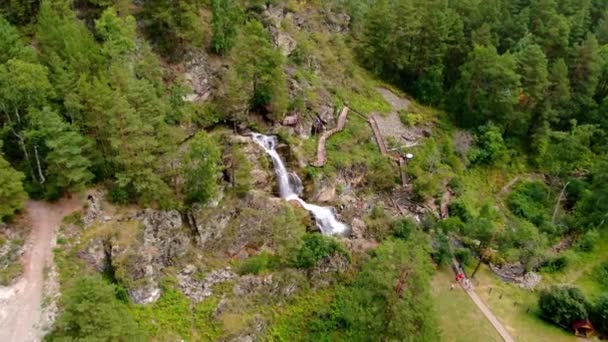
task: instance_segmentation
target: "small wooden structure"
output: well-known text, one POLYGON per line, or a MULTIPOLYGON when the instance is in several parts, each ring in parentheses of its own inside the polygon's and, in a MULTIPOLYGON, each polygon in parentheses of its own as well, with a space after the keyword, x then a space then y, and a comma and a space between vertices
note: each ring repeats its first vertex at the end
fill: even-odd
POLYGON ((594 331, 594 327, 588 319, 584 320, 575 321, 572 325, 572 327, 574 331, 574 334, 578 337, 583 337, 588 338, 593 335, 594 331))

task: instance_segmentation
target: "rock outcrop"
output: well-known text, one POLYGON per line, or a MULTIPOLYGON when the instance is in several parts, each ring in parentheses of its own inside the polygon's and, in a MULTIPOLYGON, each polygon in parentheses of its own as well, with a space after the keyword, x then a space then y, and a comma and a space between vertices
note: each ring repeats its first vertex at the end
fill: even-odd
POLYGON ((89 263, 93 268, 99 272, 111 271, 127 287, 129 295, 132 301, 139 304, 152 303, 160 297, 162 291, 159 283, 163 269, 174 264, 187 253, 192 244, 189 232, 183 225, 181 216, 178 211, 158 211, 147 209, 130 218, 118 222, 113 221, 111 226, 103 227, 100 234, 92 239, 85 248, 78 253, 81 258, 89 263))
POLYGON ((182 292, 196 302, 199 302, 213 294, 212 289, 215 285, 229 281, 237 277, 230 267, 213 271, 207 274, 203 280, 196 280, 195 274, 198 271, 194 265, 188 265, 177 275, 178 285, 182 292))
POLYGON ((214 87, 213 83, 218 76, 216 67, 212 65, 210 57, 204 50, 196 52, 186 63, 184 77, 192 89, 193 93, 189 94, 184 97, 184 100, 191 102, 204 101, 210 97, 214 87))

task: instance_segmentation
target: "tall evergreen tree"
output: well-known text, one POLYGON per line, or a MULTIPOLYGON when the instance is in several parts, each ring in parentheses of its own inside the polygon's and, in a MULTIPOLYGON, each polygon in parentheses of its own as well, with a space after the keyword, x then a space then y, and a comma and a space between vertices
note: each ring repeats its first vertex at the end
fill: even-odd
POLYGON ((230 51, 234 43, 235 38, 237 34, 237 28, 239 24, 239 9, 234 1, 226 0, 211 0, 212 18, 212 33, 211 46, 215 53, 223 55, 230 51))
POLYGON ((499 55, 493 46, 485 47, 477 46, 469 55, 467 61, 461 69, 461 78, 458 84, 454 87, 452 98, 459 115, 458 120, 466 126, 477 126, 491 120, 505 128, 515 117, 515 106, 518 102, 520 82, 516 70, 516 61, 511 54, 499 55))
POLYGON ((570 63, 569 74, 573 104, 571 108, 572 114, 576 115, 578 114, 577 118, 582 122, 589 122, 589 118, 584 116, 597 105, 593 99, 600 77, 601 64, 599 52, 599 46, 597 40, 593 34, 589 33, 584 41, 575 47, 573 57, 570 63))
POLYGON ((227 88, 224 100, 229 113, 236 117, 250 109, 271 113, 272 119, 279 120, 287 109, 287 101, 286 82, 282 67, 284 57, 274 47, 270 40, 269 34, 260 22, 254 20, 249 22, 243 27, 243 31, 236 43, 231 55, 232 65, 228 75, 227 88))
POLYGON ((160 50, 163 54, 176 60, 182 57, 184 53, 192 44, 196 45, 202 41, 202 35, 201 26, 198 20, 199 0, 149 0, 144 3, 143 15, 145 19, 145 24, 149 32, 150 37, 157 42, 160 50))
POLYGON ((183 162, 183 173, 185 181, 185 185, 186 199, 188 203, 198 203, 205 204, 217 194, 217 184, 220 168, 220 152, 215 141, 204 132, 200 132, 191 140, 188 152, 185 154, 183 162))

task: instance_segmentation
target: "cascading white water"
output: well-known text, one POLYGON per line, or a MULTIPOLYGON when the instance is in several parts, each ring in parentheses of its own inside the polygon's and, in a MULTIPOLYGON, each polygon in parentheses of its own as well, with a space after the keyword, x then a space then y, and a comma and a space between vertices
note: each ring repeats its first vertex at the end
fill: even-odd
POLYGON ((302 207, 312 213, 315 218, 316 223, 323 234, 330 235, 341 234, 347 230, 347 226, 343 223, 337 220, 333 208, 329 207, 323 207, 310 204, 298 197, 302 190, 302 184, 298 176, 294 173, 288 173, 282 160, 275 149, 277 145, 277 138, 274 136, 267 136, 257 133, 252 133, 252 137, 255 142, 264 148, 265 152, 272 158, 273 163, 278 182, 280 197, 288 201, 294 200, 300 203, 302 207))

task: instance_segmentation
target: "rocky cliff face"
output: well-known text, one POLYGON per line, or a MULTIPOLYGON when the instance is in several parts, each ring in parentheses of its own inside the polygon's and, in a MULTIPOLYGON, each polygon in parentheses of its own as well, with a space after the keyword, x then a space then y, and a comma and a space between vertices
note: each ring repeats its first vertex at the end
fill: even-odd
MULTIPOLYGON (((141 304, 154 302, 161 296, 161 288, 159 283, 162 269, 173 265, 190 250, 191 240, 189 230, 183 226, 182 218, 178 211, 159 211, 147 209, 131 217, 126 217, 104 222, 97 226, 99 231, 78 254, 84 260, 99 272, 113 272, 116 277, 127 286, 129 295, 133 302, 141 304)), ((88 210, 94 207, 100 217, 106 216, 99 207, 90 205, 88 210)), ((96 197, 90 200, 93 204, 101 200, 96 197)), ((85 218, 94 216, 87 212, 85 218)), ((96 220, 90 220, 91 225, 96 220)))
POLYGON ((176 211, 156 211, 148 209, 137 214, 132 220, 140 222, 144 228, 135 253, 130 249, 135 246, 125 246, 115 240, 112 246, 111 254, 112 260, 122 260, 126 256, 130 282, 136 285, 128 290, 130 298, 136 303, 148 303, 156 301, 161 295, 160 283, 160 273, 164 268, 172 265, 174 261, 183 256, 189 250, 190 240, 187 231, 183 226, 180 214, 176 211))

